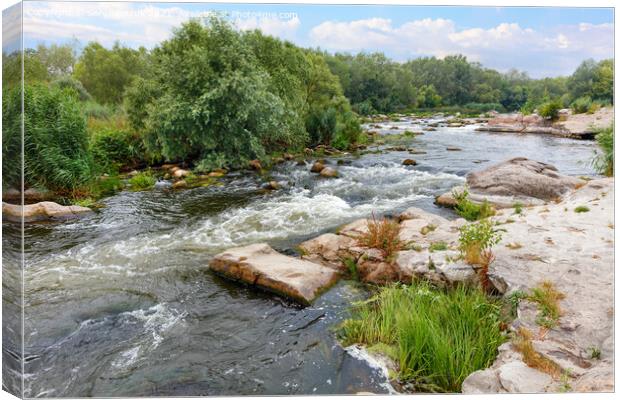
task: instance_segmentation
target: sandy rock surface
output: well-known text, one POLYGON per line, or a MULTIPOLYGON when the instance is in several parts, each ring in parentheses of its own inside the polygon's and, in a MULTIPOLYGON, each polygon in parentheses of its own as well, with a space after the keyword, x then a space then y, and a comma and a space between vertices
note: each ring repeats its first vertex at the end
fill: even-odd
MULTIPOLYGON (((546 280, 552 282, 566 297, 560 303, 563 313, 557 327, 547 331, 535 323, 538 311, 531 302, 521 301, 518 310, 518 317, 513 326, 525 327, 535 334, 533 341, 534 348, 565 370, 571 371, 568 383, 572 390, 591 391, 608 391, 613 389, 613 276, 614 272, 613 255, 613 202, 614 192, 612 178, 594 180, 572 193, 562 203, 526 208, 521 215, 501 215, 493 218, 500 221, 509 217, 517 222, 502 225, 506 230, 503 241, 495 247, 496 261, 491 267, 493 273, 505 280, 508 293, 517 290, 528 290, 546 280), (573 210, 579 206, 588 206, 589 212, 577 213, 573 210), (600 350, 600 359, 591 358, 592 349, 600 350), (519 243, 522 247, 516 249, 507 247, 506 243, 519 243)), ((513 382, 506 387, 499 373, 511 359, 520 359, 520 355, 507 343, 502 354, 490 369, 483 374, 477 372, 468 378, 463 386, 463 392, 473 393, 498 384, 503 390, 529 392, 558 391, 561 384, 556 377, 551 384, 540 380, 535 387, 524 380, 531 380, 523 375, 524 382, 513 382), (498 382, 489 382, 489 376, 497 376, 498 382)))
POLYGON ((210 263, 210 269, 227 277, 245 282, 293 299, 303 304, 310 304, 318 295, 336 282, 340 276, 338 272, 325 266, 296 258, 283 255, 275 251, 268 244, 261 243, 242 247, 233 248, 215 256, 210 263))
POLYGON ((72 205, 73 206, 63 206, 54 202, 43 202, 21 206, 2 202, 2 215, 5 220, 15 222, 22 222, 22 213, 24 222, 33 222, 42 221, 61 220, 75 218, 94 212, 91 209, 84 207, 72 205))

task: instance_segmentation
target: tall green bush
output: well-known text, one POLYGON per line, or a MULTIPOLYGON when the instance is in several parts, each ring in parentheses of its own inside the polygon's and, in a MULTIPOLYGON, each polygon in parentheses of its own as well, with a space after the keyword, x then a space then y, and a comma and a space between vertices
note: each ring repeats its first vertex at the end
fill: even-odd
MULTIPOLYGON (((82 114, 77 96, 73 90, 66 90, 41 84, 25 85, 24 94, 24 182, 26 187, 40 187, 55 191, 70 191, 87 183, 93 177, 93 165, 92 158, 88 150, 88 138, 85 119, 82 114)), ((21 146, 21 88, 17 87, 6 92, 3 98, 3 170, 5 185, 20 186, 21 146)))
POLYGON ((577 114, 584 113, 588 112, 592 105, 592 100, 589 96, 586 96, 575 99, 571 104, 571 108, 574 114, 577 114))

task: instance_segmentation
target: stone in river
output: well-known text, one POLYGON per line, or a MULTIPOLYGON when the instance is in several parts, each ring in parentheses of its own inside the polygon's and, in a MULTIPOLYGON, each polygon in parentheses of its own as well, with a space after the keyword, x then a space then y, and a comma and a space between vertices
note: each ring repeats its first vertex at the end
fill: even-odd
POLYGON ((411 159, 405 159, 402 163, 402 165, 407 166, 413 166, 417 165, 417 162, 415 160, 411 159))
POLYGON ((214 271, 227 277, 247 283, 292 299, 306 305, 311 303, 314 299, 338 280, 340 276, 339 272, 325 266, 281 254, 272 249, 268 244, 260 243, 251 245, 229 249, 215 256, 210 263, 210 268, 214 271))
POLYGON ((30 222, 50 220, 61 220, 75 218, 83 216, 92 213, 92 210, 88 208, 74 205, 70 206, 63 206, 53 202, 44 201, 39 203, 21 206, 3 202, 2 213, 4 219, 8 221, 17 222, 21 222, 22 214, 23 209, 23 214, 24 222, 30 222))
POLYGON ((337 171, 335 169, 328 167, 326 167, 321 170, 320 175, 323 177, 337 177, 338 175, 337 171))
POLYGON ((320 161, 316 161, 312 166, 311 168, 311 172, 316 173, 320 173, 325 167, 325 165, 321 162, 320 161))

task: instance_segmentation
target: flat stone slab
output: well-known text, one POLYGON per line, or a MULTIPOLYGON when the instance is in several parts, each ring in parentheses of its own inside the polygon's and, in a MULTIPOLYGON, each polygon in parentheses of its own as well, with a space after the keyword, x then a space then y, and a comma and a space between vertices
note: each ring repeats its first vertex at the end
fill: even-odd
POLYGON ((24 222, 31 222, 51 220, 62 220, 80 217, 93 212, 91 209, 84 207, 72 205, 73 206, 63 206, 53 202, 44 201, 34 204, 30 204, 22 206, 3 202, 2 207, 2 215, 4 220, 15 222, 21 222, 23 213, 24 222))
POLYGON ((339 279, 340 275, 337 271, 328 267, 297 258, 283 255, 277 252, 266 243, 260 243, 242 247, 232 248, 215 256, 209 265, 212 270, 229 278, 247 283, 292 299, 306 305, 310 304, 318 295, 331 286, 339 279))

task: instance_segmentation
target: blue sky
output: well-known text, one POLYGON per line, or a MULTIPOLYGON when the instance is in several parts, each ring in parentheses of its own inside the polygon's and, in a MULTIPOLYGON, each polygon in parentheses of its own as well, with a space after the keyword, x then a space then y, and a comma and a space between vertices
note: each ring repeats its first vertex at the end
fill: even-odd
POLYGON ((424 56, 443 57, 447 55, 459 53, 488 67, 504 71, 512 67, 528 72, 533 77, 569 75, 584 58, 600 59, 613 57, 613 10, 609 8, 568 8, 396 6, 379 6, 291 5, 192 3, 109 3, 25 2, 24 7, 24 42, 26 47, 34 47, 40 43, 63 43, 76 39, 83 45, 92 40, 96 40, 108 46, 117 40, 131 47, 144 46, 151 48, 169 37, 173 28, 189 18, 203 16, 212 11, 224 11, 240 30, 259 28, 269 34, 290 40, 304 47, 320 47, 329 51, 380 51, 399 61, 424 56))

